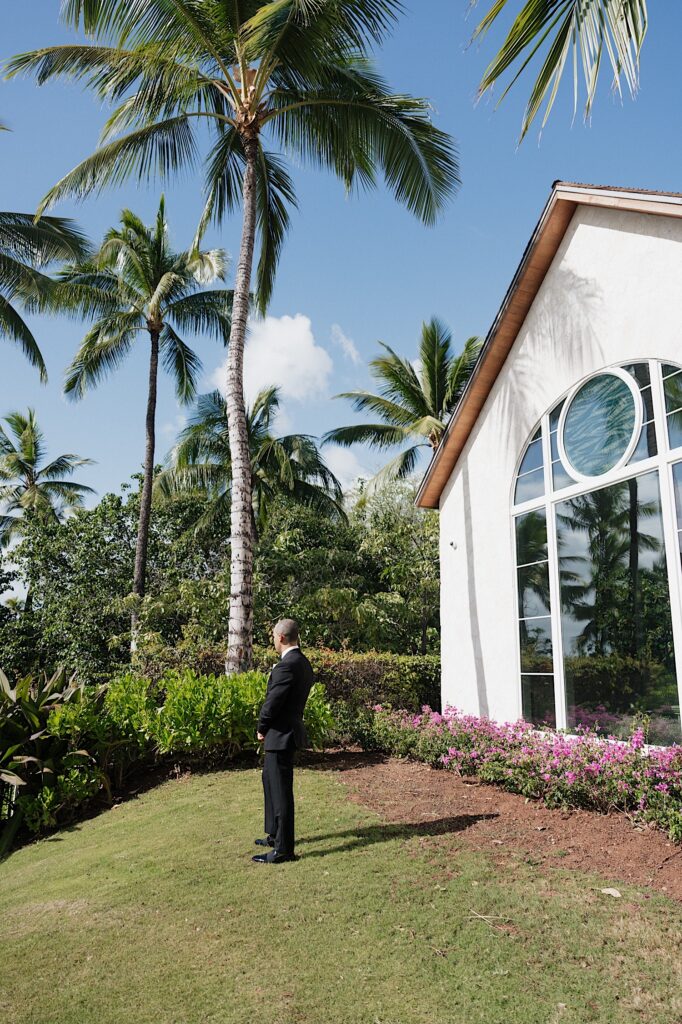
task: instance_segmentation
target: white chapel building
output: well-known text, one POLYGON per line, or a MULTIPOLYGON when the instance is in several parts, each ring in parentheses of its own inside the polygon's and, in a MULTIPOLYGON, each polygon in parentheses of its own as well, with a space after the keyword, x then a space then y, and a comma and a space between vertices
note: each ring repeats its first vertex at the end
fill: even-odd
POLYGON ((476 368, 420 487, 418 505, 440 509, 442 704, 501 721, 525 720, 572 730, 584 725, 621 737, 643 722, 652 743, 679 742, 682 666, 682 195, 657 193, 556 182, 487 338, 476 368))

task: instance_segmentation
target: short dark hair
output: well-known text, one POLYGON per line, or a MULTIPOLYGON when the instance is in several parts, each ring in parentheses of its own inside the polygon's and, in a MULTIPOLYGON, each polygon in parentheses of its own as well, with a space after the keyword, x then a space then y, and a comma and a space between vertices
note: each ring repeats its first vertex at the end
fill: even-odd
POLYGON ((286 639, 291 644, 299 642, 299 626, 295 619, 286 618, 278 621, 274 628, 274 633, 286 639))

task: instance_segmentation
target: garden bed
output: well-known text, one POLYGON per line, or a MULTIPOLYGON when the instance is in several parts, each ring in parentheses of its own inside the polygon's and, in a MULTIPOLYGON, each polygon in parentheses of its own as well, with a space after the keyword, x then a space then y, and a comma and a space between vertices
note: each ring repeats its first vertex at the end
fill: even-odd
POLYGON ((341 769, 340 776, 354 801, 379 813, 384 821, 391 823, 433 823, 433 836, 422 839, 424 846, 445 844, 453 850, 479 850, 491 855, 499 865, 511 867, 520 860, 544 872, 556 868, 596 873, 606 878, 651 888, 682 903, 682 849, 653 827, 637 827, 622 813, 600 814, 592 811, 549 809, 544 804, 481 782, 415 762, 365 753, 360 748, 324 754, 323 764, 341 769))

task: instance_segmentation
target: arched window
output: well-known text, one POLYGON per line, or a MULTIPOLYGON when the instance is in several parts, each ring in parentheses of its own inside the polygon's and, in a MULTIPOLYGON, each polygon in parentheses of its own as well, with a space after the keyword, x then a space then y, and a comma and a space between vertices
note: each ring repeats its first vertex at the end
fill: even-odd
POLYGON ((515 532, 520 684, 523 717, 537 725, 547 724, 572 730, 580 726, 595 726, 604 733, 625 737, 638 722, 645 724, 652 744, 680 741, 680 695, 682 683, 682 582, 679 563, 682 550, 682 367, 650 360, 605 368, 581 381, 543 416, 524 449, 514 481, 512 504, 515 532))

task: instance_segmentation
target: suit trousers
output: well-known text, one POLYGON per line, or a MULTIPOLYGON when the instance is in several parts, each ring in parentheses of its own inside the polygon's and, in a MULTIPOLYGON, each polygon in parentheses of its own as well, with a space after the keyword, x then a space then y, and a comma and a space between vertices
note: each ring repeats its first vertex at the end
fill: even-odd
POLYGON ((278 751, 265 751, 262 777, 264 793, 265 817, 265 834, 274 839, 274 848, 276 852, 287 855, 294 855, 294 808, 293 775, 295 748, 278 751))

